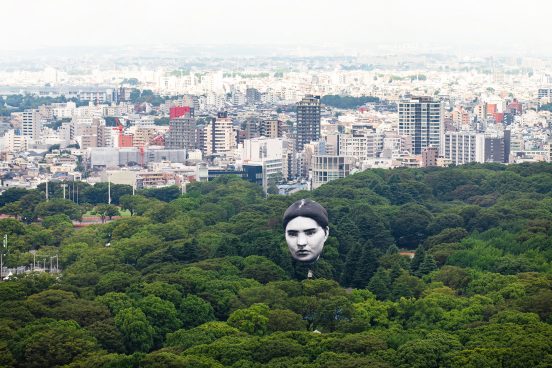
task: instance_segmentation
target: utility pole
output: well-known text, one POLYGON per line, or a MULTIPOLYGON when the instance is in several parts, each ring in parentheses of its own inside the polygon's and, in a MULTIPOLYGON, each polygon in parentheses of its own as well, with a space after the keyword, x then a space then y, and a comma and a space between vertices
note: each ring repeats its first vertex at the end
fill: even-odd
POLYGON ((108 204, 111 204, 111 190, 110 177, 109 173, 107 174, 108 180, 108 204))
POLYGON ((50 200, 49 199, 49 195, 48 180, 46 180, 46 184, 45 188, 47 189, 45 191, 46 201, 50 200))
POLYGON ((3 240, 3 248, 1 249, 0 256, 0 281, 3 281, 3 258, 4 248, 8 249, 7 248, 7 234, 5 234, 3 240))
POLYGON ((66 197, 66 191, 67 183, 66 185, 65 183, 61 185, 63 189, 63 199, 67 198, 66 197))

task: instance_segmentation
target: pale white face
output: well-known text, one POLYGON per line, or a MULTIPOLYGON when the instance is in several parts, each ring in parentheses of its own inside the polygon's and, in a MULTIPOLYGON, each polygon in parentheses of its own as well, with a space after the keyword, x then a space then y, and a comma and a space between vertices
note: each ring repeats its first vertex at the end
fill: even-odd
POLYGON ((308 217, 299 216, 291 220, 287 225, 285 231, 285 236, 289 251, 294 259, 303 262, 312 262, 318 259, 323 249, 324 244, 329 234, 329 227, 323 228, 314 220, 308 217))

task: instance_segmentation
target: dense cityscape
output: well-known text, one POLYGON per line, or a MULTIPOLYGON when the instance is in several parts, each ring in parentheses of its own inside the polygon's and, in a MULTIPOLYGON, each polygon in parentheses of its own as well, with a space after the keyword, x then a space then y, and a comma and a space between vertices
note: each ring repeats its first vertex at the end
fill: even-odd
POLYGON ((68 61, 59 65, 18 69, 7 67, 0 71, 3 187, 35 188, 48 180, 102 182, 133 185, 137 189, 175 185, 183 187, 189 182, 209 180, 219 175, 236 174, 261 185, 265 191, 284 194, 295 190, 316 188, 329 181, 371 168, 446 166, 478 162, 520 163, 550 160, 550 123, 552 119, 552 60, 536 58, 463 58, 430 54, 421 56, 348 58, 292 57, 223 60, 212 58, 183 60, 180 64, 159 59, 163 67, 149 68, 114 60, 76 65, 68 61))

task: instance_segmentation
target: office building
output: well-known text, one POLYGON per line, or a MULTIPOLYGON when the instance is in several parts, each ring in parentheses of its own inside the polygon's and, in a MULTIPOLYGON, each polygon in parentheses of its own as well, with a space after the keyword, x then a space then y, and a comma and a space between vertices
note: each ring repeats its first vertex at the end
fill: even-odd
POLYGON ((411 154, 421 154, 422 150, 430 145, 440 150, 441 148, 441 138, 443 131, 443 107, 441 102, 434 100, 430 97, 413 97, 408 100, 403 100, 398 103, 399 121, 399 135, 407 135, 411 137, 413 146, 411 154))
POLYGON ((320 96, 307 95, 296 105, 297 111, 297 150, 302 150, 305 144, 307 144, 313 141, 317 141, 320 137, 320 96))

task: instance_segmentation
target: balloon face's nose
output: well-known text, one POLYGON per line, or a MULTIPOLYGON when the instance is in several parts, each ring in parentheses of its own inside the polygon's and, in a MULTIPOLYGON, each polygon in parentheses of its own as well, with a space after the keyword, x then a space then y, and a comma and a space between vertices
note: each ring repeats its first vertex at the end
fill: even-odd
POLYGON ((301 232, 298 234, 297 245, 300 247, 306 247, 307 245, 307 236, 303 233, 305 232, 301 232))

